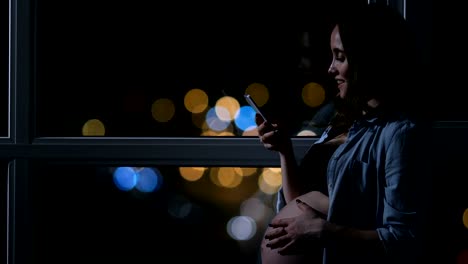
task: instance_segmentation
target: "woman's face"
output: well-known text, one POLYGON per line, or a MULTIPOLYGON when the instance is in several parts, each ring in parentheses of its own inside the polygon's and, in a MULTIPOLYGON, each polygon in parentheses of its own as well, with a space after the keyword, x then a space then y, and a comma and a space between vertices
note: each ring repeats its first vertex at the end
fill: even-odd
POLYGON ((345 54, 338 27, 338 25, 334 27, 334 28, 331 34, 330 42, 330 46, 333 56, 331 64, 327 72, 335 79, 339 93, 336 95, 343 99, 344 99, 348 92, 349 80, 349 75, 348 70, 349 66, 346 54, 345 54))

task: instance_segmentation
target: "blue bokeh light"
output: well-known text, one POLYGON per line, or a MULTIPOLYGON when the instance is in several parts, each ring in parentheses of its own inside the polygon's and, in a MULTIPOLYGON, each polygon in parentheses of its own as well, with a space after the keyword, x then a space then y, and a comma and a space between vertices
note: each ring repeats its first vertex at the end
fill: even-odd
POLYGON ((118 189, 125 191, 132 190, 130 189, 134 188, 137 183, 137 175, 135 171, 132 167, 119 167, 114 171, 113 176, 113 178, 114 182, 118 189))
POLYGON ((160 188, 162 184, 162 177, 160 171, 155 168, 144 168, 138 171, 138 180, 136 186, 135 186, 139 191, 144 192, 152 192, 160 188))
POLYGON ((248 129, 252 129, 256 127, 255 118, 256 111, 251 107, 249 106, 242 106, 242 108, 241 106, 236 114, 236 117, 234 121, 235 125, 240 129, 244 131, 248 129))

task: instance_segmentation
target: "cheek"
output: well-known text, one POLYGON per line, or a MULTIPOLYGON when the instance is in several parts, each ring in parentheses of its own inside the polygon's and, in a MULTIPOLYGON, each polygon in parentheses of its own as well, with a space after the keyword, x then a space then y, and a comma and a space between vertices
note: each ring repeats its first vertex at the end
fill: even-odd
POLYGON ((340 65, 339 70, 341 76, 347 81, 349 80, 349 70, 348 70, 349 68, 347 64, 348 63, 342 63, 344 64, 340 65))

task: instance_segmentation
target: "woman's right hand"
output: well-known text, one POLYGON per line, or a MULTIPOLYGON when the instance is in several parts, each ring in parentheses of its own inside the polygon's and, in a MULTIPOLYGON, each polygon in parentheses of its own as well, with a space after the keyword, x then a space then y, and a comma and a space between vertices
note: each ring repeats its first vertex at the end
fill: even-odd
POLYGON ((283 128, 279 124, 275 123, 271 123, 264 121, 262 117, 258 114, 256 114, 255 119, 257 126, 259 139, 266 149, 276 151, 283 153, 291 149, 292 145, 291 140, 285 133, 283 128))

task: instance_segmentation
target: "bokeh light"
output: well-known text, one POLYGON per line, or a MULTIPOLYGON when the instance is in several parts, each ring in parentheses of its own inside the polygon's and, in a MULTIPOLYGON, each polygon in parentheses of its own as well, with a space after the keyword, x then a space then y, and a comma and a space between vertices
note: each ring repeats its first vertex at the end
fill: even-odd
POLYGON ((255 116, 256 112, 255 111, 252 107, 248 106, 241 106, 239 110, 234 121, 235 125, 241 130, 244 131, 251 130, 257 127, 255 121, 255 116))
POLYGON ((257 104, 260 108, 261 107, 267 103, 269 99, 269 93, 268 89, 264 84, 258 83, 252 83, 246 88, 245 93, 246 94, 250 94, 252 98, 257 104))
POLYGON ((152 115, 155 120, 159 122, 167 122, 172 119, 175 113, 175 106, 172 100, 171 100, 167 98, 161 98, 156 100, 155 100, 151 108, 152 115))
POLYGON ((325 98, 325 91, 323 87, 319 84, 314 82, 310 82, 305 85, 302 90, 302 98, 305 104, 311 107, 316 107, 320 105, 324 102, 325 98))
POLYGON ((246 216, 235 216, 228 221, 227 226, 227 232, 233 239, 237 240, 241 240, 241 241, 250 239, 255 235, 257 228, 255 221, 250 217, 246 216))
POLYGON ((262 173, 263 179, 265 182, 267 184, 275 188, 279 188, 282 182, 281 169, 279 168, 264 168, 262 173))
MULTIPOLYGON (((223 130, 217 131, 210 128, 208 123, 206 121, 201 128, 202 132, 201 135, 204 136, 234 136, 234 128, 232 122, 226 122, 227 126, 223 130)), ((223 126, 219 127, 222 128, 222 127, 223 126)))
POLYGON ((257 171, 257 168, 253 167, 252 168, 248 167, 237 167, 233 170, 239 175, 245 177, 254 175, 257 171))
POLYGON ((221 131, 227 128, 230 124, 230 122, 228 121, 221 120, 218 116, 214 107, 207 111, 206 118, 206 125, 212 130, 217 131, 221 131))
POLYGON ((217 115, 221 120, 226 121, 232 121, 235 117, 236 113, 237 114, 240 107, 239 103, 235 98, 228 96, 224 96, 217 100, 215 107, 217 115))
POLYGON ((268 194, 274 194, 278 191, 281 186, 281 175, 277 175, 281 173, 282 172, 275 171, 275 168, 264 168, 263 171, 258 178, 258 187, 263 193, 268 194), (279 186, 278 183, 278 177, 279 179, 279 186))
POLYGON ((139 190, 141 192, 152 192, 158 190, 162 185, 162 180, 163 178, 161 174, 158 169, 154 168, 149 168, 146 167, 142 168, 135 169, 136 173, 137 171, 137 182, 135 188, 139 190))
POLYGON ((302 137, 311 136, 318 136, 314 131, 305 129, 300 131, 297 134, 297 136, 301 137, 302 135, 302 137))
POLYGON ((204 174, 207 169, 206 167, 180 167, 179 170, 179 172, 182 177, 183 178, 188 181, 196 181, 200 179, 204 174))
POLYGON ((129 191, 135 188, 137 190, 143 193, 153 192, 158 190, 161 188, 163 179, 162 175, 159 170, 155 168, 141 167, 117 167, 113 172, 113 179, 114 183, 119 190, 125 191, 129 191))
POLYGON ((252 197, 242 202, 240 208, 241 215, 250 217, 256 221, 258 222, 262 222, 272 214, 272 209, 265 205, 263 201, 258 198, 254 197, 252 197))
POLYGON ((105 127, 103 123, 98 119, 90 119, 83 125, 82 130, 82 135, 85 136, 104 136, 105 134, 105 127))
POLYGON ((242 134, 242 136, 250 137, 252 136, 256 136, 260 135, 258 133, 257 125, 253 126, 246 128, 246 129, 242 134))
POLYGON ((242 181, 242 176, 238 175, 235 171, 233 167, 213 167, 210 171, 210 179, 215 185, 226 188, 234 188, 238 186, 242 181))
POLYGON ((137 183, 137 174, 133 168, 131 167, 119 167, 114 171, 113 175, 113 179, 115 184, 117 188, 123 191, 128 191, 134 188, 137 183))
POLYGON ((185 107, 189 112, 197 114, 197 113, 201 113, 207 109, 209 101, 208 94, 207 96, 206 92, 200 89, 195 88, 187 92, 184 98, 184 105, 185 107))

